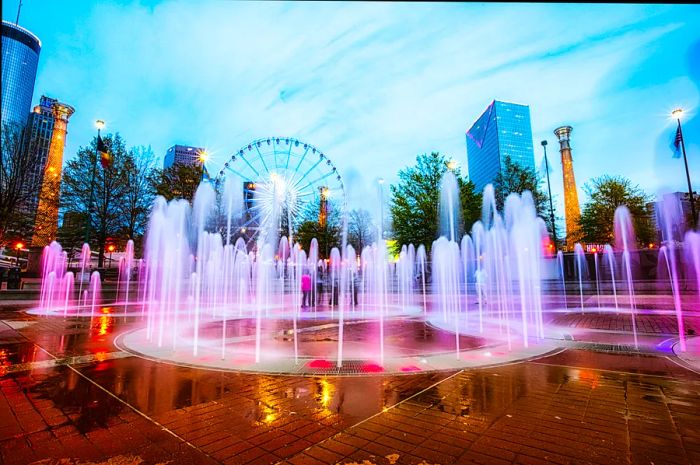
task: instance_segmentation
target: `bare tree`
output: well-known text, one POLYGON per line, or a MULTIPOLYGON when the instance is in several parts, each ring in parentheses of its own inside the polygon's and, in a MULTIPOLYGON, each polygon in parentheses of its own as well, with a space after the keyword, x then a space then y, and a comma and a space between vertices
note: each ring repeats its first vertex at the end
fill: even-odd
POLYGON ((367 210, 361 209, 355 209, 348 213, 348 227, 347 235, 348 241, 359 254, 365 246, 369 245, 376 240, 377 233, 377 229, 372 220, 372 216, 367 210))
POLYGON ((0 245, 6 245, 14 239, 29 240, 34 220, 32 206, 36 203, 38 194, 41 187, 41 174, 43 167, 37 166, 35 157, 29 156, 33 151, 33 141, 27 140, 28 136, 23 125, 15 123, 3 123, 2 130, 2 147, 0 153, 0 245))
POLYGON ((124 165, 126 179, 127 183, 122 206, 123 233, 127 239, 136 239, 143 235, 154 196, 149 179, 155 167, 155 157, 151 147, 140 146, 130 149, 124 165))

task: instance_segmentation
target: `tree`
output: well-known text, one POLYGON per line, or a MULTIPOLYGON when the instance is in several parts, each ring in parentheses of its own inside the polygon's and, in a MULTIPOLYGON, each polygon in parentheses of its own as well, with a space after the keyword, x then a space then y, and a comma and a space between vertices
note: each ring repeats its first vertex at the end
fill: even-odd
POLYGON ((299 224, 296 234, 296 242, 300 243, 304 249, 308 251, 312 239, 316 238, 318 242, 318 247, 319 257, 328 258, 333 247, 341 247, 341 242, 342 226, 341 209, 336 203, 331 200, 327 201, 328 214, 324 226, 319 223, 320 199, 316 199, 304 206, 299 216, 299 224))
POLYGON ((584 191, 589 195, 589 200, 584 206, 579 223, 582 233, 584 242, 598 244, 611 243, 614 239, 614 218, 615 210, 621 205, 626 205, 632 215, 635 233, 639 242, 645 244, 654 241, 655 235, 651 212, 647 206, 651 201, 651 197, 625 177, 605 175, 594 179, 584 185, 584 191))
POLYGON ((367 210, 361 209, 355 209, 348 213, 347 239, 348 243, 352 245, 356 252, 359 254, 365 246, 369 245, 376 240, 377 234, 377 228, 373 223, 371 215, 367 210))
MULTIPOLYGON (((440 194, 440 180, 448 168, 447 164, 448 160, 437 152, 416 156, 416 165, 408 168, 402 169, 399 173, 400 183, 391 186, 392 199, 390 208, 396 245, 397 253, 402 245, 413 244, 417 246, 423 243, 429 250, 438 233, 438 205, 440 194)), ((468 231, 476 220, 480 217, 481 205, 481 193, 477 193, 473 183, 464 179, 457 167, 454 171, 457 178, 460 190, 460 198, 464 231, 468 231)))
POLYGON ((2 146, 0 152, 0 246, 7 245, 14 239, 22 239, 26 242, 30 239, 34 218, 33 212, 41 186, 43 170, 43 166, 37 166, 33 145, 34 141, 25 142, 27 135, 24 126, 16 123, 2 123, 2 146))
POLYGON ((68 162, 64 171, 61 196, 61 207, 66 213, 71 212, 78 214, 89 215, 90 234, 89 243, 98 246, 98 267, 103 266, 106 241, 109 236, 118 236, 123 223, 122 215, 125 209, 125 200, 128 187, 127 165, 130 163, 123 139, 117 134, 103 137, 104 143, 112 157, 112 165, 103 169, 97 162, 97 138, 93 139, 89 147, 80 147, 75 158, 68 162), (89 209, 92 199, 92 211, 89 209))
POLYGON ((522 194, 526 190, 531 191, 538 215, 544 219, 550 231, 552 230, 551 220, 549 213, 549 196, 540 188, 541 180, 534 168, 524 167, 512 161, 510 157, 506 155, 503 166, 496 177, 493 184, 495 193, 496 204, 499 210, 502 210, 505 203, 505 199, 512 193, 522 194))
POLYGON ((198 187, 202 179, 202 167, 183 164, 175 164, 167 169, 155 169, 149 177, 149 181, 153 194, 162 196, 168 201, 179 198, 187 200, 191 202, 198 187))
POLYGON ((122 207, 122 224, 123 234, 126 239, 131 239, 138 243, 143 235, 148 222, 148 219, 154 196, 150 181, 154 169, 155 158, 151 147, 132 147, 124 165, 127 184, 122 207))

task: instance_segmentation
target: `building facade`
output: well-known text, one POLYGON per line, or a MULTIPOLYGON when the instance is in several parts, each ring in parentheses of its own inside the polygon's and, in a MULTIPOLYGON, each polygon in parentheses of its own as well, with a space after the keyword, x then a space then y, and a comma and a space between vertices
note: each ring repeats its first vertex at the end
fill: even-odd
POLYGON ((7 124, 13 123, 22 126, 26 123, 31 107, 41 45, 40 39, 29 31, 17 25, 3 20, 2 25, 2 77, 1 118, 3 127, 7 124))
POLYGON ((533 145, 529 106, 494 100, 466 133, 466 138, 469 179, 475 184, 477 191, 482 191, 487 184, 493 183, 496 177, 501 170, 507 157, 522 167, 535 169, 534 152, 533 145))
POLYGON ((164 160, 164 168, 166 169, 178 164, 194 166, 202 166, 202 154, 206 151, 203 148, 180 145, 174 145, 167 150, 164 160))
POLYGON ((22 150, 22 156, 32 159, 30 175, 26 185, 30 195, 25 196, 28 200, 21 207, 22 213, 31 218, 31 223, 34 223, 38 202, 39 192, 41 187, 45 166, 48 159, 49 151, 54 124, 53 105, 59 101, 42 95, 39 105, 36 105, 30 114, 27 121, 22 150))

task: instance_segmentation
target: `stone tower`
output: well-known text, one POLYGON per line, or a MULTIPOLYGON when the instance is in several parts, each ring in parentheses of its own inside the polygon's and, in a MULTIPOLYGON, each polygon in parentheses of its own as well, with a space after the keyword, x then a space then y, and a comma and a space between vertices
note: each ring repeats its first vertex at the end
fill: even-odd
POLYGON ((566 234, 566 250, 573 250, 574 244, 580 241, 581 237, 579 222, 581 214, 574 174, 572 156, 570 144, 570 135, 572 131, 572 127, 568 126, 563 126, 555 129, 554 133, 559 139, 563 177, 565 209, 566 234))
POLYGON ((44 170, 39 198, 32 245, 41 247, 48 245, 51 241, 55 240, 58 227, 58 206, 63 156, 68 120, 74 112, 73 107, 56 101, 51 105, 54 118, 54 126, 49 147, 48 158, 44 170))

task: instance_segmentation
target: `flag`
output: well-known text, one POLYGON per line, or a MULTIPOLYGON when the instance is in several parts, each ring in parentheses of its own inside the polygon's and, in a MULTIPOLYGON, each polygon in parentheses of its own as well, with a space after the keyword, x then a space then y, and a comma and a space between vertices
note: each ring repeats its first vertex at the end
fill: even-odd
POLYGON ((680 124, 679 124, 675 135, 673 145, 674 149, 674 153, 673 158, 680 158, 681 154, 682 135, 681 128, 680 124))
POLYGON ((100 161, 103 168, 104 169, 111 167, 112 163, 112 157, 102 139, 98 133, 97 144, 97 150, 100 155, 100 161))

